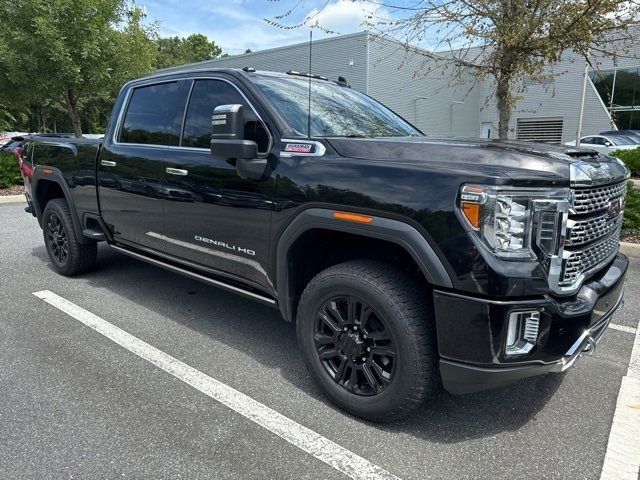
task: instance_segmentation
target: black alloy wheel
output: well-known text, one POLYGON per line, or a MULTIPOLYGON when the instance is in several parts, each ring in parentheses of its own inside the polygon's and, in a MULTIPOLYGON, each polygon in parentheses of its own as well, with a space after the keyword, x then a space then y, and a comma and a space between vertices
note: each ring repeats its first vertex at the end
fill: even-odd
POLYGON ((335 382, 350 392, 362 396, 373 396, 381 393, 390 385, 394 376, 397 356, 394 340, 391 332, 387 327, 383 318, 366 300, 352 296, 337 296, 324 303, 317 313, 314 341, 319 358, 326 371, 335 382))
POLYGON ((45 244, 52 266, 58 273, 69 276, 83 273, 91 269, 95 265, 97 256, 97 242, 82 238, 82 233, 77 231, 75 227, 71 210, 65 199, 61 198, 54 198, 47 203, 42 214, 43 224, 43 236, 45 244))
POLYGON ((59 265, 63 265, 66 263, 69 253, 69 244, 66 231, 63 223, 59 216, 54 212, 50 212, 47 218, 46 225, 46 235, 48 244, 52 257, 59 265))
POLYGON ((437 351, 430 292, 406 273, 395 266, 380 261, 363 259, 349 261, 332 266, 320 272, 306 285, 299 302, 296 320, 296 327, 299 346, 310 375, 332 402, 352 414, 372 421, 392 421, 411 412, 426 399, 434 395, 438 388, 437 351))

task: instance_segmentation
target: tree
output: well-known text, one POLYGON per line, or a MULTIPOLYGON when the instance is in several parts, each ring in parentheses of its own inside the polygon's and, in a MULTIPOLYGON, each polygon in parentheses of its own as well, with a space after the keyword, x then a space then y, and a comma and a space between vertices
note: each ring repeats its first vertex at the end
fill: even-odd
POLYGON ((109 98, 123 82, 152 70, 156 51, 153 41, 155 26, 142 25, 143 15, 140 10, 128 8, 124 0, 25 0, 18 2, 11 0, 0 0, 0 10, 3 14, 0 26, 0 50, 3 54, 1 62, 9 84, 22 91, 29 89, 24 95, 28 97, 31 104, 43 105, 52 99, 61 101, 76 136, 82 136, 82 125, 80 112, 83 101, 109 98))
POLYGON ((220 47, 216 45, 214 41, 209 41, 205 35, 199 34, 193 34, 185 38, 176 37, 159 38, 157 42, 158 51, 156 67, 160 69, 208 60, 218 57, 221 52, 220 47))
MULTIPOLYGON (((425 56, 425 70, 441 65, 458 69, 452 76, 459 78, 460 69, 471 72, 477 81, 493 78, 499 121, 499 139, 507 139, 511 113, 518 99, 518 80, 526 76, 538 81, 556 75, 544 68, 556 64, 565 50, 572 50, 589 61, 589 53, 593 52, 612 57, 623 55, 638 31, 635 27, 640 16, 640 5, 637 0, 427 0, 414 1, 394 0, 383 2, 375 0, 362 0, 370 5, 365 25, 379 35, 397 40, 407 49, 425 56), (430 51, 418 50, 412 46, 427 41, 434 47, 430 51)), ((269 22, 287 29, 304 26, 323 27, 317 24, 318 12, 307 16, 303 22, 295 25, 281 23, 292 14, 290 10, 269 22)))

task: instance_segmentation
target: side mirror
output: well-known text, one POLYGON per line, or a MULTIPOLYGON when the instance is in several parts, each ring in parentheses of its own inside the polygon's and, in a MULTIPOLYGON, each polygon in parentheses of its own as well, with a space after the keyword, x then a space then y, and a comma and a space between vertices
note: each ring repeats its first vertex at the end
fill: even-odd
POLYGON ((212 118, 211 152, 213 156, 230 160, 235 162, 237 174, 244 179, 260 180, 264 178, 268 165, 267 158, 258 158, 258 144, 254 141, 244 139, 244 106, 239 104, 232 104, 228 105, 221 105, 215 108, 212 118))
POLYGON ((612 146, 612 143, 608 141, 605 141, 604 144, 605 146, 610 147, 612 146))
POLYGON ((244 139, 244 105, 236 104, 231 105, 221 105, 215 108, 212 118, 212 125, 211 152, 214 156, 232 160, 243 159, 255 159, 258 155, 258 147, 256 142, 244 139))

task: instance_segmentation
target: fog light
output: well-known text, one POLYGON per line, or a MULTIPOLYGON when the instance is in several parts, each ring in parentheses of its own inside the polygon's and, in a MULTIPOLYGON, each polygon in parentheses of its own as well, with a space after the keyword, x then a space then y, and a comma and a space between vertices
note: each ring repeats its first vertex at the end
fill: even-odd
POLYGON ((540 315, 540 311, 519 311, 510 313, 508 323, 505 352, 507 356, 518 355, 529 353, 534 346, 537 340, 539 331, 540 315))

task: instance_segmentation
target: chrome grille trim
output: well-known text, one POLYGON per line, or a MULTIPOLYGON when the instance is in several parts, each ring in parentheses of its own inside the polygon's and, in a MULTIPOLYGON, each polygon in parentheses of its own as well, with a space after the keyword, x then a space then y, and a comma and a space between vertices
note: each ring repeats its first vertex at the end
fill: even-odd
POLYGON ((593 217, 581 220, 572 221, 569 227, 570 231, 567 240, 567 246, 578 246, 595 241, 607 235, 622 226, 622 215, 615 218, 611 219, 605 214, 597 217, 593 217))
POLYGON ((560 246, 556 259, 554 275, 549 276, 550 286, 555 293, 563 295, 574 293, 581 285, 584 280, 607 264, 617 253, 622 225, 623 211, 611 209, 613 201, 624 197, 627 188, 626 181, 613 184, 594 187, 574 187, 572 191, 573 197, 571 206, 565 214, 563 223, 566 228, 564 237, 565 243, 560 246), (610 218, 610 213, 616 213, 616 217, 610 218))
POLYGON ((604 240, 595 244, 591 245, 584 249, 579 250, 565 251, 569 254, 565 258, 565 264, 562 279, 558 284, 562 287, 570 287, 575 285, 580 282, 583 278, 595 271, 605 264, 617 253, 620 233, 619 227, 615 233, 604 240))
POLYGON ((607 209, 611 200, 618 197, 625 195, 627 186, 625 181, 621 183, 593 188, 579 188, 574 189, 574 197, 573 210, 578 214, 583 214, 596 212, 602 210, 607 209))

